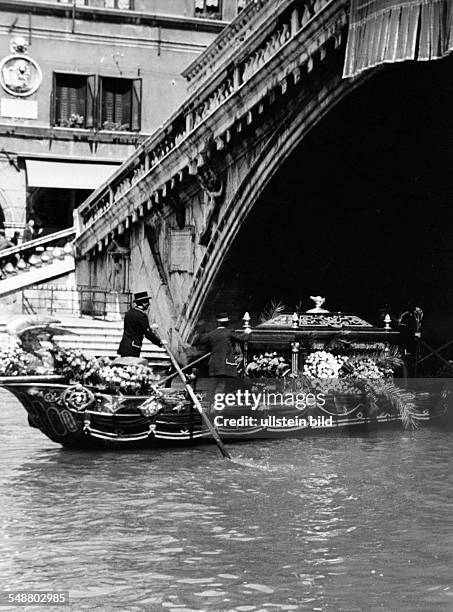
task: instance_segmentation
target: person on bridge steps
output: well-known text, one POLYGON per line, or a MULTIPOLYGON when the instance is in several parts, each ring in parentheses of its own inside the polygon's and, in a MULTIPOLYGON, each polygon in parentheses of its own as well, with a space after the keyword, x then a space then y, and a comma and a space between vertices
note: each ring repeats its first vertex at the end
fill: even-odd
POLYGON ((122 357, 140 357, 140 353, 142 348, 143 338, 145 337, 153 343, 160 347, 165 343, 159 337, 154 330, 156 326, 151 326, 147 315, 150 305, 150 298, 146 292, 134 293, 134 306, 125 313, 123 335, 118 350, 118 354, 122 357))
POLYGON ((29 220, 25 226, 23 234, 23 243, 28 242, 34 240, 37 236, 35 226, 35 222, 33 219, 29 219, 29 220))

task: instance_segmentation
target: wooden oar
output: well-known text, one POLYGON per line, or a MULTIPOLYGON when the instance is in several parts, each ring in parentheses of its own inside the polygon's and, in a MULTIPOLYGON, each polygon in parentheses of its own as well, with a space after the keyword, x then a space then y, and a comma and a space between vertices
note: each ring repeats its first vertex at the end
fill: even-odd
POLYGON ((166 344, 163 345, 174 367, 181 379, 195 407, 201 416, 206 426, 210 432, 224 458, 231 459, 231 457, 219 436, 217 431, 205 413, 198 398, 190 384, 188 383, 185 375, 176 360, 174 356, 166 344))
MULTIPOLYGON (((198 358, 192 362, 181 368, 181 371, 184 371, 193 366, 197 363, 203 360, 211 355, 211 352, 210 352, 198 358)), ((158 382, 156 386, 160 386, 177 375, 178 375, 178 371, 175 371, 158 382)))

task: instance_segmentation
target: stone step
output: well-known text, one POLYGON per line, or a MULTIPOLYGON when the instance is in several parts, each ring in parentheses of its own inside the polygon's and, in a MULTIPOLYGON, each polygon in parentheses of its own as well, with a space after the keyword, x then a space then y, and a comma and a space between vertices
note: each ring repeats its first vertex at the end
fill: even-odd
MULTIPOLYGON (((55 340, 64 348, 81 349, 86 355, 100 357, 105 356, 112 357, 116 356, 123 330, 123 321, 107 321, 85 317, 60 317, 60 326, 76 333, 72 335, 55 336, 55 340)), ((166 367, 169 363, 169 359, 164 350, 144 339, 141 355, 149 360, 151 366, 166 367)), ((7 321, 0 321, 0 333, 5 333, 7 321)))

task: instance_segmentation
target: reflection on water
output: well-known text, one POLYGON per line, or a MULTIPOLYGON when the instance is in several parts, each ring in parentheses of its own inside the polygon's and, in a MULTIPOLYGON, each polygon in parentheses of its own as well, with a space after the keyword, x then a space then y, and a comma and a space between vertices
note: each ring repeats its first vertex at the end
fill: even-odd
POLYGON ((0 498, 0 572, 3 589, 69 590, 72 610, 129 610, 269 612, 289 610, 378 611, 453 611, 451 567, 453 544, 453 477, 450 465, 453 448, 452 434, 431 428, 415 432, 387 431, 368 437, 322 436, 298 440, 277 440, 229 445, 231 452, 251 463, 250 467, 220 459, 215 445, 172 451, 112 452, 84 453, 63 450, 26 425, 25 413, 13 397, 2 391, 0 498))

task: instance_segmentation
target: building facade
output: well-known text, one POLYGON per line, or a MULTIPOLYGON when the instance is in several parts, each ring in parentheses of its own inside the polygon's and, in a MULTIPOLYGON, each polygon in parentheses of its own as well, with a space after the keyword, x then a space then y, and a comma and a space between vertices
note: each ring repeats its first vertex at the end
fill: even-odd
POLYGON ((238 0, 0 0, 0 221, 9 236, 15 231, 21 231, 29 217, 47 234, 72 226, 74 208, 111 175, 121 162, 130 156, 143 139, 161 125, 186 97, 186 81, 181 74, 246 3, 238 0))

